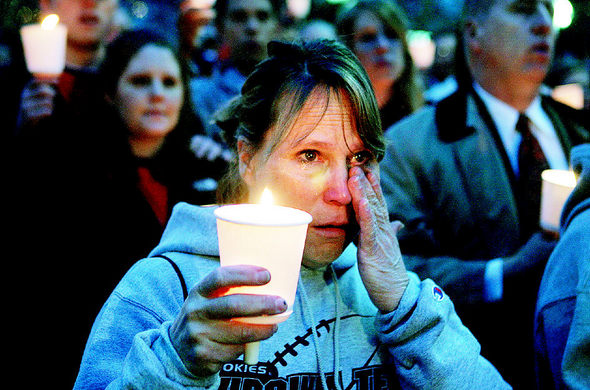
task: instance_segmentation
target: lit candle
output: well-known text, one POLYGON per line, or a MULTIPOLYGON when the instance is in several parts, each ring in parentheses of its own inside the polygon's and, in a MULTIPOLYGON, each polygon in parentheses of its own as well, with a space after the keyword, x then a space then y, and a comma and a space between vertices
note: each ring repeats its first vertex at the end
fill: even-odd
POLYGON ((559 233, 561 212, 569 196, 576 185, 576 178, 574 172, 566 170, 550 169, 542 172, 542 186, 541 201, 540 224, 541 228, 552 233, 559 233))
POLYGON ((557 86, 554 88, 551 95, 553 99, 570 106, 576 109, 584 109, 584 90, 582 85, 578 83, 571 83, 573 84, 568 84, 557 86))
POLYGON ((408 32, 408 45, 410 54, 415 65, 420 69, 427 69, 432 66, 435 56, 436 46, 430 35, 430 33, 425 31, 415 31, 413 30, 408 32))
POLYGON ((44 18, 41 24, 32 24, 23 26, 20 31, 27 68, 36 78, 43 79, 55 79, 63 72, 65 65, 66 47, 67 29, 65 25, 59 23, 59 16, 52 14, 44 18))
POLYGON ((301 19, 305 18, 309 15, 311 8, 311 0, 287 0, 286 4, 289 12, 293 17, 297 19, 301 19))
MULTIPOLYGON (((222 206, 215 210, 217 222, 220 257, 221 266, 248 264, 264 267, 270 272, 271 278, 270 282, 262 286, 242 286, 229 289, 226 294, 245 294, 276 295, 282 297, 287 302, 288 308, 286 312, 278 315, 234 318, 234 321, 257 324, 273 324, 285 321, 292 312, 308 225, 312 219, 311 215, 301 210, 272 204, 272 194, 266 188, 259 204, 241 204, 222 206)), ((244 361, 248 364, 255 364, 258 360, 258 343, 248 343, 244 361)))

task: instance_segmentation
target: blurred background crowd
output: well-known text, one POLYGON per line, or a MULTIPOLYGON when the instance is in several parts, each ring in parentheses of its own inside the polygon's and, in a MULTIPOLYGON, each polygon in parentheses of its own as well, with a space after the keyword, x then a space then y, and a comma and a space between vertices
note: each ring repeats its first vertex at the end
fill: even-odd
MULTIPOLYGON (((205 76, 210 74, 214 65, 227 51, 219 37, 220 32, 215 22, 215 0, 160 1, 156 0, 120 0, 111 25, 112 31, 107 39, 111 39, 122 29, 143 27, 154 28, 173 40, 177 40, 194 76, 205 76)), ((453 84, 446 79, 452 72, 453 55, 456 42, 455 33, 457 29, 463 4, 462 0, 410 0, 398 2, 407 17, 408 42, 413 59, 419 70, 427 100, 440 99, 453 84)), ((547 86, 553 88, 564 85, 577 84, 583 88, 583 95, 567 89, 557 89, 555 96, 577 107, 589 105, 588 90, 588 62, 590 42, 590 4, 584 0, 555 0, 554 25, 559 31, 553 68, 546 81, 547 86)), ((288 0, 281 7, 278 23, 280 27, 274 31, 275 38, 291 38, 304 30, 335 29, 336 17, 339 10, 353 2, 352 0, 288 0), (306 26, 312 21, 313 26, 306 26)), ((19 26, 39 20, 38 0, 5 0, 0 5, 0 69, 16 65, 20 69, 20 47, 14 43, 19 26)))

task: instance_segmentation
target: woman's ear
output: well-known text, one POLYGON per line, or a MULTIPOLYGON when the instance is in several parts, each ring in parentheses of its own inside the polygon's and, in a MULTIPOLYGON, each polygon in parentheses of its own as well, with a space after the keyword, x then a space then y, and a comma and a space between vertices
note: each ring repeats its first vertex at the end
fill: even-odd
POLYGON ((253 148, 249 142, 242 138, 237 141, 237 150, 238 156, 239 172, 242 179, 246 184, 252 184, 254 177, 253 154, 254 156, 253 148))

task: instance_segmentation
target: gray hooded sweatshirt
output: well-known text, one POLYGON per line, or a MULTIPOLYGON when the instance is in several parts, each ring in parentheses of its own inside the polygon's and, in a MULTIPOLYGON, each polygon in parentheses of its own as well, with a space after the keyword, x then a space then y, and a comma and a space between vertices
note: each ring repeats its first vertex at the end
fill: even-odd
POLYGON ((329 388, 368 390, 405 388, 444 389, 510 389, 495 368, 481 356, 479 343, 459 319, 448 296, 430 280, 420 281, 415 274, 409 273, 410 281, 397 309, 388 313, 379 312, 371 302, 360 278, 356 261, 356 249, 352 244, 333 265, 324 269, 314 270, 303 267, 292 314, 285 322, 279 324, 277 333, 260 343, 260 362, 256 365, 246 365, 241 359, 225 364, 220 372, 210 377, 197 377, 187 370, 171 343, 169 330, 184 301, 182 282, 190 289, 220 263, 213 207, 200 207, 181 203, 176 206, 160 243, 147 258, 136 263, 123 278, 105 304, 94 323, 83 357, 75 389, 185 389, 262 390, 320 390, 325 384, 329 388), (178 274, 172 264, 157 255, 166 255, 178 268, 178 274))
POLYGON ((562 211, 560 238, 557 245, 549 259, 540 285, 535 316, 535 348, 538 389, 590 389, 590 144, 583 144, 572 149, 571 156, 572 167, 579 174, 578 183, 568 199, 562 211))

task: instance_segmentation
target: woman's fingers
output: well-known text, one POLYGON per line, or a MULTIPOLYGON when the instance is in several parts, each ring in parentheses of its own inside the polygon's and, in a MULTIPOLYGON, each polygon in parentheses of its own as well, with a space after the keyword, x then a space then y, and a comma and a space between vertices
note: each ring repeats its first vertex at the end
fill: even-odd
POLYGON ((242 317, 279 314, 283 312, 287 309, 287 305, 284 299, 278 296, 264 295, 236 294, 223 296, 208 300, 201 306, 199 314, 210 320, 221 319, 229 319, 237 317, 242 317))
POLYGON ((50 116, 53 113, 54 105, 53 101, 55 97, 56 92, 52 85, 45 83, 32 82, 23 90, 21 106, 23 118, 26 121, 34 121, 44 117, 50 116))
POLYGON ((376 163, 369 168, 363 171, 365 174, 378 200, 384 205, 386 205, 385 200, 382 189, 380 185, 379 167, 380 166, 376 163))
POLYGON ((353 167, 350 173, 350 189, 353 199, 353 204, 360 228, 358 244, 358 258, 359 272, 371 299, 377 308, 385 312, 395 310, 407 285, 408 276, 402 260, 396 235, 402 225, 398 222, 391 224, 377 175, 374 171, 365 172, 358 167, 353 167))
POLYGON ((214 327, 217 331, 211 335, 210 340, 216 343, 226 345, 240 345, 251 342, 258 341, 265 339, 273 335, 279 327, 275 324, 248 324, 233 320, 231 321, 218 321, 214 322, 214 327))
POLYGON ((350 171, 349 184, 353 199, 353 204, 359 225, 361 226, 361 235, 364 227, 365 233, 369 233, 366 229, 373 230, 383 228, 383 224, 388 224, 389 220, 386 206, 379 182, 378 176, 372 172, 367 173, 359 167, 353 167, 350 171))
POLYGON ((267 284, 270 280, 270 273, 265 268, 252 265, 237 265, 231 266, 218 267, 211 272, 198 284, 196 288, 200 295, 206 297, 219 296, 219 290, 227 289, 231 287, 249 285, 253 286, 267 284))
POLYGON ((210 273, 195 287, 194 292, 205 298, 213 298, 215 299, 199 300, 199 315, 205 315, 207 319, 225 319, 242 316, 270 315, 282 313, 288 308, 284 299, 278 296, 241 294, 224 295, 231 287, 246 286, 259 286, 270 282, 270 275, 268 271, 261 267, 246 265, 231 266, 219 267, 210 273))

